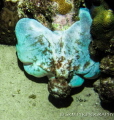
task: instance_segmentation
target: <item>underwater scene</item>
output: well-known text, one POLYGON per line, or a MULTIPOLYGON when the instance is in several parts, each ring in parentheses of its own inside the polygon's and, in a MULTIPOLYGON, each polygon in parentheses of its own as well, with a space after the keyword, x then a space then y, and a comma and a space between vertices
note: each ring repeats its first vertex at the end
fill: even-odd
POLYGON ((113 0, 0 0, 0 120, 71 120, 114 120, 114 7, 113 0))

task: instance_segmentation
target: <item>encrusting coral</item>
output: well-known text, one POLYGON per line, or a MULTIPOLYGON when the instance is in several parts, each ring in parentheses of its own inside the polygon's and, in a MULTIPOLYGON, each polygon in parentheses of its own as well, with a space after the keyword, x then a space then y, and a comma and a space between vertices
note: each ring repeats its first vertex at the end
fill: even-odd
POLYGON ((73 23, 77 20, 78 13, 80 5, 83 0, 78 0, 74 2, 73 1, 75 0, 66 0, 68 1, 62 0, 25 0, 0 0, 0 24, 1 22, 0 29, 0 44, 15 45, 16 43, 16 41, 14 31, 15 26, 18 20, 22 18, 32 18, 37 20, 45 26, 52 30, 58 30, 56 29, 64 30, 66 29, 73 23), (57 21, 57 19, 55 16, 59 14, 60 15, 58 19, 62 17, 60 16, 64 16, 64 20, 61 21, 67 21, 65 25, 63 25, 60 20, 56 25, 56 22, 53 20, 54 16, 57 21), (61 24, 61 27, 57 26, 60 24, 61 24), (56 2, 57 1, 59 2, 56 2))
MULTIPOLYGON (((113 102, 114 98, 114 9, 113 0, 97 0, 98 2, 99 3, 95 5, 94 6, 92 2, 91 5, 90 9, 93 21, 92 24, 91 29, 91 33, 93 41, 91 43, 89 48, 90 50, 91 57, 95 59, 100 62, 101 77, 100 78, 97 82, 99 84, 95 85, 95 89, 97 89, 97 90, 102 102, 113 102)), ((93 0, 90 2, 95 1, 93 0)))
POLYGON ((98 0, 98 4, 96 6, 92 5, 90 8, 91 13, 93 21, 92 24, 91 29, 91 33, 93 41, 91 43, 90 47, 90 51, 91 55, 96 57, 97 54, 99 59, 99 60, 103 57, 107 54, 114 54, 114 7, 112 3, 112 0, 106 1, 108 0, 98 0), (99 36, 98 34, 99 32, 99 36), (102 57, 100 57, 101 55, 102 57))
POLYGON ((106 52, 112 52, 111 49, 112 49, 111 47, 113 43, 111 43, 111 39, 113 38, 114 34, 114 15, 113 11, 109 9, 110 10, 107 10, 101 6, 97 8, 94 9, 98 10, 95 12, 99 12, 95 14, 97 15, 93 18, 93 21, 91 29, 92 38, 94 39, 93 43, 95 47, 101 51, 106 52), (98 32, 101 35, 97 35, 98 32))
POLYGON ((84 80, 84 78, 87 79, 93 79, 97 77, 98 77, 100 71, 99 68, 99 62, 96 62, 91 59, 89 54, 89 50, 88 48, 91 41, 90 28, 92 21, 89 11, 87 8, 80 8, 79 16, 80 20, 80 21, 75 22, 71 27, 64 31, 53 31, 53 32, 34 19, 24 18, 18 21, 15 29, 16 35, 18 41, 16 47, 18 57, 23 64, 24 68, 27 73, 36 77, 40 77, 47 76, 49 80, 48 87, 48 89, 51 95, 58 98, 63 98, 67 97, 70 93, 71 88, 76 87, 77 87, 83 84, 84 80))
POLYGON ((57 2, 58 6, 58 12, 61 14, 65 14, 69 12, 72 8, 72 4, 69 3, 64 0, 53 0, 51 1, 57 2))
POLYGON ((14 31, 15 26, 18 20, 24 17, 33 18, 40 21, 43 24, 49 28, 51 28, 51 24, 52 20, 51 18, 55 13, 55 7, 54 7, 52 2, 51 1, 41 0, 5 0, 2 2, 0 2, 2 9, 0 9, 0 24, 1 22, 0 29, 0 43, 2 44, 15 45, 16 43, 16 41, 14 31))
POLYGON ((100 64, 100 68, 102 72, 108 74, 112 76, 113 74, 114 76, 114 55, 109 55, 105 57, 101 60, 100 64))
POLYGON ((109 77, 104 75, 104 76, 99 79, 99 83, 98 81, 94 83, 94 87, 95 89, 98 93, 100 98, 103 103, 112 103, 113 105, 114 97, 114 77, 109 77))

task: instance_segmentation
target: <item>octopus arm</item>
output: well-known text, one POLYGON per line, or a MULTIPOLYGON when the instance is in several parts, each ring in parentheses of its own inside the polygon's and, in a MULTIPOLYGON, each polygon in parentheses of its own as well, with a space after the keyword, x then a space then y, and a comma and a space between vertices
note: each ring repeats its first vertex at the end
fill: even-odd
POLYGON ((21 18, 16 25, 15 31, 17 39, 17 43, 16 47, 18 58, 19 58, 21 62, 23 62, 25 70, 29 73, 35 76, 39 76, 39 77, 43 76, 43 73, 45 76, 45 72, 43 71, 51 71, 51 66, 53 66, 53 64, 52 59, 53 61, 52 54, 52 49, 53 45, 49 42, 53 40, 50 38, 56 34, 52 34, 52 32, 47 28, 37 21, 33 19, 25 18, 21 18), (40 73, 39 71, 36 71, 40 69, 40 73), (34 64, 36 64, 36 68, 35 66, 34 64), (42 74, 41 76, 41 72, 42 70, 42 74), (37 74, 39 75, 36 75, 37 74))
POLYGON ((73 88, 74 87, 78 87, 82 85, 84 81, 85 80, 81 77, 77 75, 74 75, 72 79, 70 80, 69 85, 73 88))

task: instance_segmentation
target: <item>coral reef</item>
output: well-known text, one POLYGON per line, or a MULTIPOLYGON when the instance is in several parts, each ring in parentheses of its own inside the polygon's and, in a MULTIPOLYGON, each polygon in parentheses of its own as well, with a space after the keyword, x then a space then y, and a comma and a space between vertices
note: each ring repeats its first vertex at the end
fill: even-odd
POLYGON ((109 55, 105 57, 101 60, 100 64, 100 68, 102 72, 108 74, 112 76, 113 74, 114 76, 114 55, 109 55))
POLYGON ((98 0, 102 3, 98 6, 95 6, 91 8, 91 12, 93 20, 91 28, 91 32, 93 40, 90 47, 91 47, 90 51, 93 56, 96 53, 100 52, 105 53, 109 53, 114 54, 114 50, 113 52, 114 46, 114 41, 113 43, 114 35, 114 16, 113 9, 110 8, 110 4, 109 6, 105 0, 98 0), (98 32, 99 34, 99 35, 97 34, 98 32))
POLYGON ((70 1, 69 3, 64 0, 51 0, 55 3, 57 10, 57 14, 54 16, 52 18, 53 21, 52 22, 53 30, 65 30, 69 28, 76 20, 71 19, 73 18, 75 12, 73 6, 74 6, 73 1, 73 0, 70 1))
POLYGON ((106 103, 108 102, 113 103, 114 99, 114 55, 108 55, 105 57, 103 57, 100 63, 100 68, 102 73, 103 73, 100 78, 100 82, 98 82, 97 86, 95 83, 94 87, 97 91, 99 95, 102 102, 106 103))
POLYGON ((106 77, 101 77, 100 79, 100 83, 98 80, 95 84, 94 82, 94 87, 95 89, 99 94, 101 101, 105 103, 110 103, 108 102, 112 103, 111 102, 113 103, 114 99, 114 77, 108 77, 104 75, 106 77))
POLYGON ((0 43, 2 44, 15 45, 16 43, 16 41, 14 31, 15 26, 17 22, 20 18, 27 17, 36 19, 40 21, 41 23, 50 28, 52 27, 51 25, 52 19, 51 19, 52 17, 55 13, 55 7, 53 6, 53 2, 44 0, 40 1, 42 0, 5 0, 2 2, 0 2, 0 4, 2 7, 2 8, 0 12, 0 24, 1 22, 0 29, 0 43))
POLYGON ((93 41, 92 41, 90 45, 90 49, 91 57, 100 62, 100 66, 101 74, 102 72, 100 79, 97 81, 99 81, 97 85, 94 85, 96 90, 98 91, 100 97, 102 102, 112 102, 114 99, 114 8, 113 1, 111 0, 97 0, 97 4, 94 5, 94 0, 92 0, 89 7, 90 7, 90 9, 93 20, 91 28, 91 33, 93 41))
POLYGON ((33 18, 39 21, 44 25, 49 28, 50 28, 50 24, 52 21, 52 16, 54 16, 56 12, 56 8, 54 4, 54 3, 49 0, 50 1, 44 0, 24 0, 26 1, 19 2, 18 7, 18 13, 20 18, 26 18, 24 17, 33 18))
POLYGON ((70 26, 76 21, 78 20, 78 14, 80 6, 85 2, 82 0, 44 0, 1 0, 0 3, 0 24, 1 22, 0 31, 0 43, 3 44, 14 45, 16 44, 16 40, 14 34, 14 29, 15 25, 19 19, 24 18, 33 18, 37 20, 45 26, 52 30, 64 30, 68 28, 70 26), (58 20, 60 21, 57 21, 58 20))
POLYGON ((93 43, 96 48, 97 49, 106 53, 106 52, 110 52, 110 53, 114 52, 111 50, 114 49, 113 47, 114 47, 112 40, 114 36, 114 16, 113 11, 109 9, 110 10, 103 9, 101 5, 100 7, 96 8, 100 10, 99 11, 97 10, 98 13, 97 14, 94 18, 93 21, 91 29, 92 38, 94 39, 93 43), (97 34, 98 32, 99 34, 99 35, 97 34))
POLYGON ((84 80, 84 78, 87 79, 93 79, 97 77, 98 77, 100 71, 99 68, 99 62, 97 62, 93 61, 90 57, 88 48, 91 41, 90 28, 92 21, 89 11, 87 8, 80 8, 79 16, 80 20, 74 23, 71 27, 64 31, 52 31, 47 28, 37 21, 33 19, 25 18, 19 20, 17 24, 15 29, 18 42, 16 46, 17 53, 18 57, 23 64, 24 68, 27 73, 36 77, 40 77, 47 76, 49 80, 48 87, 49 92, 55 97, 59 98, 68 96, 70 93, 71 88, 77 87, 83 84, 84 80))
POLYGON ((58 5, 58 12, 61 14, 67 14, 72 8, 72 4, 69 3, 64 0, 51 0, 57 3, 58 5))
POLYGON ((7 7, 3 7, 1 11, 0 12, 0 42, 1 44, 5 44, 5 43, 10 45, 11 44, 16 44, 15 33, 14 35, 14 30, 17 20, 18 22, 17 10, 16 12, 16 8, 15 4, 13 7, 13 3, 7 2, 9 3, 5 2, 4 1, 4 6, 8 6, 7 7))
POLYGON ((73 23, 79 20, 78 14, 79 12, 79 8, 81 7, 85 7, 85 5, 84 0, 65 0, 67 1, 63 0, 51 0, 56 2, 53 2, 58 4, 56 4, 57 6, 56 5, 57 10, 57 14, 51 18, 53 19, 52 24, 53 29, 51 30, 65 30, 69 28, 73 23))

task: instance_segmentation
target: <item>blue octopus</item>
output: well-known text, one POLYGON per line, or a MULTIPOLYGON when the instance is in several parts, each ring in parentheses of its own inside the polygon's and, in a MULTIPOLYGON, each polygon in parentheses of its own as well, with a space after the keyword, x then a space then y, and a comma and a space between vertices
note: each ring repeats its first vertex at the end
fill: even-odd
POLYGON ((23 64, 24 68, 27 73, 36 77, 40 77, 47 76, 49 80, 48 85, 48 89, 51 95, 58 98, 64 98, 68 96, 70 94, 71 88, 77 87, 82 85, 84 81, 84 79, 92 79, 97 78, 100 72, 99 67, 99 62, 96 62, 91 59, 89 51, 89 45, 92 39, 91 36, 90 32, 90 28, 92 21, 89 11, 87 8, 80 8, 79 12, 79 16, 80 20, 75 22, 71 27, 64 31, 52 31, 47 28, 37 21, 33 19, 27 18, 23 18, 18 21, 16 25, 15 31, 17 39, 18 43, 17 41, 16 49, 18 57, 23 64))

